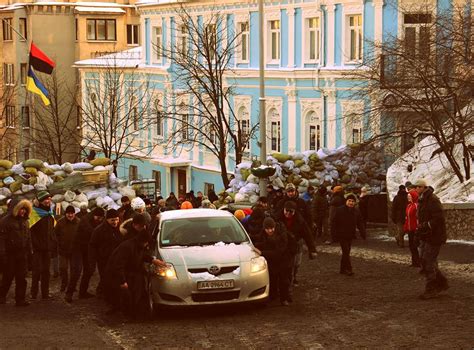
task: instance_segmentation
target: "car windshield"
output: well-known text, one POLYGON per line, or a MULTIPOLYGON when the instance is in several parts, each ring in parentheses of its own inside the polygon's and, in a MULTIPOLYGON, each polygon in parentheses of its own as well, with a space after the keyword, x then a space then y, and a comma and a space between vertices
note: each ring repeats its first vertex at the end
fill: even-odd
POLYGON ((205 218, 194 218, 167 220, 163 222, 160 232, 160 244, 162 247, 171 246, 196 246, 213 245, 219 242, 239 244, 249 241, 248 237, 245 232, 234 217, 209 217, 205 218))

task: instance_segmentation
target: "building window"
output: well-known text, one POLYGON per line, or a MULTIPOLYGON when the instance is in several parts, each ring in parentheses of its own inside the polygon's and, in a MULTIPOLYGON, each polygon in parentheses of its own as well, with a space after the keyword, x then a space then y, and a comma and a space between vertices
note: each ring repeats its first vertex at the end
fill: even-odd
POLYGON ((213 61, 215 60, 217 52, 217 29, 216 24, 208 24, 206 27, 205 36, 206 34, 206 44, 208 45, 209 55, 210 60, 213 61))
POLYGON ((177 45, 178 45, 177 49, 178 53, 182 55, 186 55, 188 50, 187 35, 187 26, 185 25, 180 25, 178 30, 177 37, 178 35, 177 45))
POLYGON ((139 43, 139 25, 134 25, 128 24, 127 27, 127 44, 130 45, 138 45, 139 43))
POLYGON ((163 54, 163 38, 162 27, 155 27, 153 28, 154 38, 154 45, 155 59, 158 63, 162 58, 163 54))
POLYGON ((306 21, 306 26, 305 30, 306 36, 306 57, 307 61, 318 62, 320 58, 320 20, 317 16, 313 18, 308 18, 306 21))
POLYGON ((306 120, 306 129, 308 133, 306 139, 306 146, 305 144, 307 150, 319 150, 321 147, 321 126, 319 122, 319 119, 314 111, 310 111, 307 115, 306 120))
POLYGON ((156 134, 159 138, 164 136, 164 115, 163 117, 161 102, 159 98, 155 98, 153 105, 153 112, 156 118, 156 134))
POLYGON ((87 19, 87 40, 102 41, 116 41, 116 23, 115 19, 87 19))
MULTIPOLYGON (((161 192, 161 172, 159 171, 153 170, 152 173, 152 177, 155 181, 155 191, 157 192, 161 192)), ((155 195, 157 194, 156 192, 155 195)))
POLYGON ((27 19, 25 18, 19 18, 19 32, 21 36, 20 35, 20 40, 24 40, 23 41, 27 40, 28 36, 27 27, 27 19))
POLYGON ((250 117, 247 108, 243 106, 239 108, 238 113, 238 120, 240 121, 241 137, 241 143, 245 143, 245 147, 243 156, 246 157, 250 156, 249 151, 250 153, 250 141, 249 137, 250 133, 250 117))
POLYGON ((348 48, 349 55, 348 57, 349 61, 354 62, 362 60, 363 38, 362 15, 351 15, 347 16, 347 20, 348 28, 347 32, 348 48))
POLYGON ((431 14, 416 13, 414 14, 404 14, 404 36, 405 52, 414 58, 418 54, 420 58, 429 56, 430 46, 430 32, 431 14))
POLYGON ((3 40, 5 41, 9 41, 13 40, 12 22, 12 18, 6 18, 2 20, 3 36, 3 40))
POLYGON ((21 113, 22 127, 25 128, 29 128, 30 126, 30 117, 29 106, 22 106, 21 109, 21 113))
POLYGON ((6 122, 5 126, 7 127, 14 128, 15 126, 15 106, 6 106, 6 122))
POLYGON ((7 86, 13 86, 15 85, 14 68, 14 64, 4 63, 3 67, 4 69, 4 84, 7 86))
POLYGON ((134 165, 130 165, 129 168, 129 182, 136 180, 138 180, 138 167, 134 165))
POLYGON ((272 61, 276 61, 280 60, 280 20, 272 20, 269 25, 270 29, 270 56, 272 61))
POLYGON ((361 143, 363 140, 363 131, 362 127, 361 116, 358 114, 350 114, 347 119, 346 130, 346 142, 347 144, 356 143, 361 143))
POLYGON ((27 77, 27 63, 21 63, 20 66, 20 75, 21 85, 26 85, 27 77))
POLYGON ((205 181, 204 186, 204 195, 208 196, 210 191, 214 191, 214 184, 210 183, 206 183, 205 181))
POLYGON ((243 63, 247 63, 249 60, 249 36, 250 38, 249 31, 249 22, 242 22, 238 24, 239 33, 240 37, 240 44, 239 61, 243 63))
POLYGON ((280 152, 281 148, 281 123, 279 114, 275 108, 274 108, 269 111, 270 130, 270 150, 273 152, 280 152))

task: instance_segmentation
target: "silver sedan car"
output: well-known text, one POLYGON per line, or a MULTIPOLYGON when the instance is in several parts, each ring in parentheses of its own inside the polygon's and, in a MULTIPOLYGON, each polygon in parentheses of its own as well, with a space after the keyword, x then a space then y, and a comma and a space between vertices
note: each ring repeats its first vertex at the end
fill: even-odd
POLYGON ((269 277, 266 259, 259 255, 255 249, 245 230, 237 219, 230 212, 210 209, 191 209, 185 210, 166 211, 160 215, 160 228, 157 240, 156 254, 167 263, 167 267, 154 270, 149 281, 149 297, 150 307, 155 308, 159 305, 168 306, 180 306, 253 302, 265 302, 269 294, 269 277))

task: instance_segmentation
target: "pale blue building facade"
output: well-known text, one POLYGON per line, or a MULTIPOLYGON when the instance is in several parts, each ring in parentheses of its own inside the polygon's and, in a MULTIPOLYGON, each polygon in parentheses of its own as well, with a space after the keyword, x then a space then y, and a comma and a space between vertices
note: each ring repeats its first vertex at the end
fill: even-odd
MULTIPOLYGON (((239 118, 247 119, 251 126, 259 122, 259 55, 264 54, 267 133, 267 150, 269 154, 276 152, 288 153, 321 148, 335 148, 345 144, 360 142, 377 132, 377 127, 368 122, 368 116, 363 117, 364 111, 370 108, 370 100, 355 99, 353 92, 358 82, 347 77, 347 73, 359 67, 367 55, 379 54, 369 48, 368 42, 381 42, 390 36, 403 34, 408 25, 403 22, 403 14, 399 12, 397 1, 371 0, 336 0, 332 1, 300 0, 265 1, 264 31, 265 51, 259 52, 258 5, 256 1, 223 0, 214 2, 202 1, 191 1, 184 4, 188 11, 199 20, 216 11, 225 17, 228 35, 237 32, 241 35, 240 46, 236 48, 232 60, 234 75, 230 80, 236 91, 233 101, 233 108, 239 118)), ((137 167, 139 176, 143 178, 156 178, 163 194, 214 189, 218 191, 223 188, 218 166, 218 161, 202 148, 190 145, 181 151, 168 154, 164 148, 157 147, 152 155, 139 160, 122 159, 119 170, 119 176, 128 177, 130 167, 137 167)), ((157 97, 165 103, 172 98, 174 86, 169 76, 172 72, 172 66, 164 57, 157 57, 155 45, 175 45, 180 39, 177 6, 174 2, 160 2, 138 4, 141 18, 141 59, 140 68, 147 76, 157 97)), ((152 145, 159 144, 165 139, 171 127, 165 121, 160 130, 148 131, 141 136, 152 145)), ((253 140, 248 151, 248 160, 259 154, 258 140, 253 140)), ((233 154, 228 154, 228 169, 231 173, 236 164, 233 154)))

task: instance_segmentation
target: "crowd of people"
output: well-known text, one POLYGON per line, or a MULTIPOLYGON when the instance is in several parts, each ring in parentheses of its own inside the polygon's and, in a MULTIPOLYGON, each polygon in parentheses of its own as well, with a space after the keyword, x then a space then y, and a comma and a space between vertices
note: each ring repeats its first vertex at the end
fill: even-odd
MULTIPOLYGON (((97 207, 89 211, 84 207, 78 212, 70 205, 59 218, 54 213, 51 195, 46 191, 40 191, 33 201, 12 199, 8 204, 8 211, 0 220, 0 264, 3 268, 3 276, 0 288, 0 304, 4 304, 11 285, 15 279, 15 300, 17 306, 28 306, 26 272, 32 270, 30 299, 50 299, 50 277, 51 263, 56 264, 60 280, 60 290, 66 302, 72 303, 79 283, 78 299, 86 299, 94 296, 89 290, 90 280, 97 269, 99 280, 95 295, 110 304, 110 313, 121 311, 132 318, 138 316, 146 288, 144 262, 160 267, 166 266, 166 262, 151 255, 158 234, 160 214, 164 211, 198 208, 230 210, 242 224, 258 251, 268 262, 270 281, 270 299, 279 299, 281 304, 287 306, 293 301, 292 289, 299 284, 298 272, 305 249, 312 260, 316 257, 316 242, 330 244, 339 243, 342 253, 339 272, 350 277, 354 274, 350 258, 351 244, 358 230, 361 239, 366 240, 366 225, 368 217, 367 190, 362 188, 359 196, 353 193, 345 193, 342 186, 310 188, 300 195, 295 186, 289 182, 283 190, 267 186, 267 195, 260 197, 255 205, 236 210, 227 204, 224 196, 218 196, 211 190, 206 196, 200 191, 195 195, 193 191, 177 197, 172 192, 166 199, 158 197, 155 205, 147 198, 136 197, 131 200, 125 196, 121 198, 122 206, 117 210, 97 207)), ((448 288, 447 280, 437 267, 437 257, 441 246, 446 240, 443 212, 439 200, 433 193, 433 189, 421 180, 411 187, 402 186, 393 203, 392 218, 399 228, 398 243, 403 246, 404 234, 408 234, 413 266, 420 266, 428 281, 422 298, 430 298, 448 288)))

